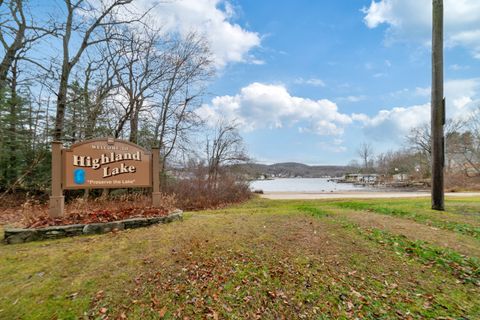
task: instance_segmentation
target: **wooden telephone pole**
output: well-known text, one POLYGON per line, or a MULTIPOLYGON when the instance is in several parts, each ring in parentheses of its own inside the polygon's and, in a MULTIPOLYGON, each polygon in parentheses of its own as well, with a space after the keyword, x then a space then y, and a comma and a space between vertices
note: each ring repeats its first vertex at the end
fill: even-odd
POLYGON ((437 210, 444 210, 444 176, 445 148, 444 134, 445 114, 445 103, 443 85, 443 16, 443 0, 432 0, 433 10, 432 39, 432 82, 431 105, 431 126, 432 148, 432 209, 437 210))

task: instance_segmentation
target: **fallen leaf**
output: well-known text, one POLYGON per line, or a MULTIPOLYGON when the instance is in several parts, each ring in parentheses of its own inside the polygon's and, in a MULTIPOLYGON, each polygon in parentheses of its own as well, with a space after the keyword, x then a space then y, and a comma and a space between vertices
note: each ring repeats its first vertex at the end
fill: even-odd
POLYGON ((163 318, 165 315, 167 311, 167 309, 165 306, 159 310, 158 314, 160 318, 163 318))

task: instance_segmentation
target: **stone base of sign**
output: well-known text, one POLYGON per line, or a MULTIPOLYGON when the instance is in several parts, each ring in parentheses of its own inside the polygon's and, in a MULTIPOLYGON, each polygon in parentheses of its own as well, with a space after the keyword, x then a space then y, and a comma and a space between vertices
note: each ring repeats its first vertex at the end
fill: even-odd
POLYGON ((33 241, 56 239, 81 235, 101 234, 117 230, 131 229, 135 228, 144 227, 156 224, 164 223, 168 223, 179 220, 183 220, 183 212, 180 210, 176 210, 166 216, 146 218, 133 218, 114 222, 70 225, 62 226, 53 226, 36 229, 5 229, 4 234, 4 243, 9 244, 16 244, 33 241))
POLYGON ((62 217, 64 212, 64 196, 50 196, 49 201, 49 215, 54 218, 58 217, 62 217))

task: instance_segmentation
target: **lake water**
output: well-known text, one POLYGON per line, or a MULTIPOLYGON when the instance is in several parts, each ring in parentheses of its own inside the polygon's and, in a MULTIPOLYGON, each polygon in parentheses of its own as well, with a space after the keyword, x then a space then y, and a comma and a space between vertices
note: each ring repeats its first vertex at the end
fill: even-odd
POLYGON ((265 192, 330 192, 353 191, 366 191, 370 189, 368 188, 347 183, 338 183, 329 181, 325 178, 277 178, 279 179, 267 180, 256 180, 251 182, 250 186, 252 190, 262 190, 265 192))

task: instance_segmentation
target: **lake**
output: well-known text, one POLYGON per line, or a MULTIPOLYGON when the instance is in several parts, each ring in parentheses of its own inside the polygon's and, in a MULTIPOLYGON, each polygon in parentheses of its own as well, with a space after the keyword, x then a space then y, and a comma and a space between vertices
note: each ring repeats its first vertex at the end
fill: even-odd
POLYGON ((338 183, 329 181, 325 178, 277 178, 279 179, 267 180, 256 180, 251 182, 250 186, 252 190, 262 190, 265 192, 311 192, 315 193, 320 192, 331 192, 354 191, 366 191, 370 189, 362 186, 356 186, 349 183, 338 183))

